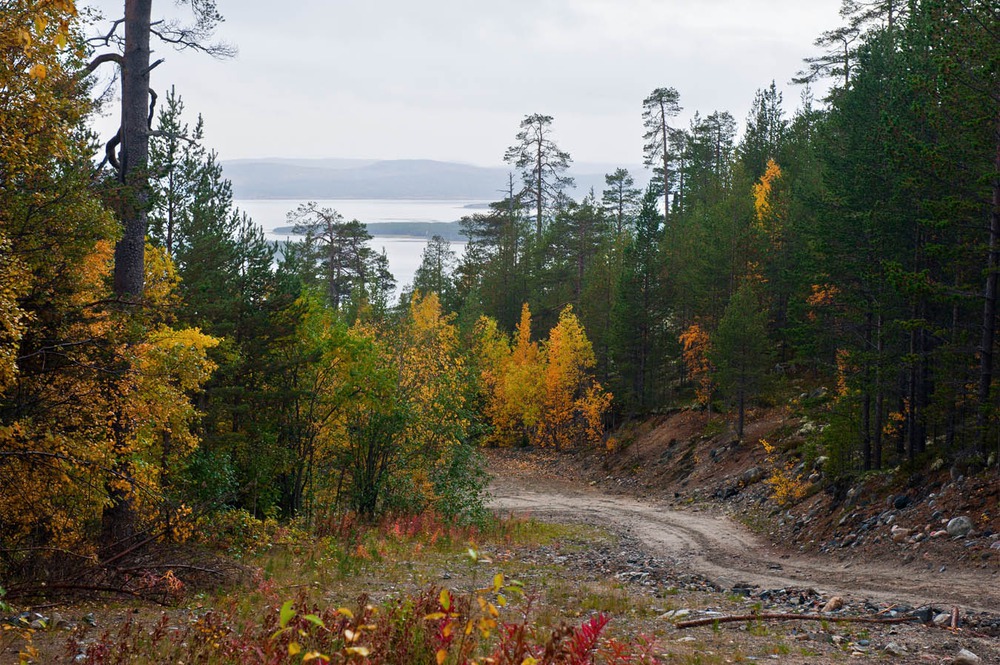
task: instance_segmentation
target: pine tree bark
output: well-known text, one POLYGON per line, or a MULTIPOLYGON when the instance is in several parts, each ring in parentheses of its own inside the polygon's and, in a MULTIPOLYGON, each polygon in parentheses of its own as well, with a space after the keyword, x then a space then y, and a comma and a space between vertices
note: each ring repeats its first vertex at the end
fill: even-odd
POLYGON ((668 142, 668 128, 666 122, 667 115, 665 105, 661 100, 661 137, 663 149, 662 159, 663 177, 664 215, 665 225, 669 218, 669 180, 668 175, 669 165, 668 142))
MULTIPOLYGON (((149 92, 151 13, 152 0, 126 0, 124 21, 125 43, 121 66, 122 94, 122 111, 120 137, 119 179, 122 186, 122 215, 123 234, 115 249, 113 281, 114 294, 123 304, 134 305, 142 295, 144 284, 144 258, 149 192, 148 188, 149 92)), ((130 418, 121 405, 116 411, 112 430, 114 437, 112 475, 107 484, 108 502, 102 514, 102 542, 111 552, 126 547, 135 535, 137 518, 132 498, 132 469, 130 461, 130 442, 133 426, 130 418)), ((128 372, 127 361, 121 360, 121 381, 128 372)))
POLYGON ((150 48, 152 0, 127 0, 125 4, 125 43, 121 73, 122 82, 120 178, 124 192, 122 210, 123 234, 115 249, 114 291, 117 296, 125 300, 141 295, 144 283, 144 253, 149 196, 148 185, 150 48))

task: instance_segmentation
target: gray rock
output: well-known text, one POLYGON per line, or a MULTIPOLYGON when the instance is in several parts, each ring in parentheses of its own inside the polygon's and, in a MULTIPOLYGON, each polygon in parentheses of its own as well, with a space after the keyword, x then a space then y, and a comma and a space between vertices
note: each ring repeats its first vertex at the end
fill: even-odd
POLYGON ((660 619, 677 621, 686 617, 690 615, 691 611, 688 609, 680 609, 676 610, 672 610, 665 613, 660 616, 660 619))
POLYGON ((982 662, 982 659, 974 653, 965 649, 961 649, 952 662, 955 665, 976 665, 982 662))
POLYGON ((949 535, 953 537, 964 537, 970 533, 973 528, 973 524, 969 518, 964 516, 960 516, 952 519, 947 524, 946 529, 949 535))
POLYGON ((764 471, 759 467, 752 467, 740 475, 740 481, 743 486, 748 486, 756 483, 763 479, 764 475, 764 471))
POLYGON ((885 646, 884 651, 889 654, 894 656, 901 657, 907 655, 907 650, 902 646, 894 642, 891 642, 885 646))
POLYGON ((894 508, 900 510, 905 508, 910 505, 911 501, 910 497, 906 495, 899 495, 894 498, 893 503, 894 508))
POLYGON ((948 613, 941 613, 933 616, 933 622, 935 625, 942 626, 947 625, 950 621, 951 615, 948 613))

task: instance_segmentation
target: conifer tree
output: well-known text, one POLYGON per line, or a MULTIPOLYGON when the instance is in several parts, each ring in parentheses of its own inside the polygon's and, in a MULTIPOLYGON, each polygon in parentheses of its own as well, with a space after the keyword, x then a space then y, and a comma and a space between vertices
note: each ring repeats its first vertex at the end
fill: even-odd
POLYGON ((672 131, 668 121, 680 113, 679 94, 675 88, 656 88, 643 101, 644 149, 644 162, 647 168, 653 168, 654 180, 659 183, 663 197, 665 213, 669 215, 670 207, 669 195, 672 185, 669 166, 671 160, 670 141, 672 131))
POLYGON ((737 438, 742 440, 743 436, 747 402, 755 396, 761 387, 772 353, 771 345, 768 338, 766 313, 752 284, 744 282, 731 298, 712 338, 710 358, 715 368, 716 381, 724 395, 734 402, 737 410, 736 431, 737 438))
POLYGON ((524 187, 522 195, 533 204, 535 219, 535 239, 540 238, 546 223, 552 219, 556 210, 564 205, 566 197, 564 190, 573 185, 573 179, 565 174, 572 160, 569 153, 561 150, 552 138, 552 116, 535 113, 524 117, 520 124, 520 129, 515 138, 516 143, 508 148, 504 156, 504 161, 520 170, 524 187))
POLYGON ((653 406, 653 389, 657 354, 660 344, 657 332, 665 313, 660 302, 659 272, 662 259, 660 251, 663 230, 662 219, 657 208, 658 191, 652 183, 644 194, 635 229, 635 235, 626 247, 615 300, 611 315, 610 348, 615 378, 614 391, 622 408, 641 413, 653 406))

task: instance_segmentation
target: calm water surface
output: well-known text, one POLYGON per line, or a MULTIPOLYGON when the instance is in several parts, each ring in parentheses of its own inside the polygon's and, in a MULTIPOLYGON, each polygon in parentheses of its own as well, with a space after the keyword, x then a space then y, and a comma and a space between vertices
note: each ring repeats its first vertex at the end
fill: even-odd
MULTIPOLYGON (((344 199, 340 200, 317 200, 320 208, 331 208, 343 215, 345 219, 356 219, 366 224, 373 237, 372 246, 377 251, 386 251, 390 269, 397 281, 397 292, 405 285, 410 284, 419 265, 426 240, 379 235, 378 223, 383 222, 454 222, 464 216, 476 213, 478 209, 465 207, 471 205, 481 205, 484 201, 460 200, 375 200, 344 199)), ((233 201, 238 208, 249 215, 261 226, 271 239, 282 241, 295 237, 274 234, 273 229, 289 225, 286 215, 306 200, 254 200, 246 199, 233 201)), ((459 257, 464 250, 465 242, 451 242, 451 248, 459 257)))

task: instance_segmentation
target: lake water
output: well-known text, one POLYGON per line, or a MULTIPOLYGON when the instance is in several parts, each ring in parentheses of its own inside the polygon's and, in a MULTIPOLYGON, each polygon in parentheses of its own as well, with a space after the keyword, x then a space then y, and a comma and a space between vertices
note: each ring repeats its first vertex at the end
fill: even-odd
MULTIPOLYGON (((315 201, 320 208, 333 208, 348 220, 356 219, 366 224, 369 232, 375 237, 371 244, 376 251, 385 251, 389 262, 389 267, 397 281, 397 293, 406 285, 412 283, 413 276, 420 263, 423 250, 426 245, 425 239, 379 235, 379 222, 454 222, 481 209, 467 206, 482 206, 485 201, 459 200, 373 200, 343 199, 315 201)), ((282 241, 289 239, 295 240, 295 236, 274 234, 273 229, 289 225, 286 215, 297 208, 304 200, 246 200, 234 200, 235 205, 259 224, 271 239, 282 241)), ((451 247, 458 257, 462 255, 465 243, 452 241, 451 247)))

